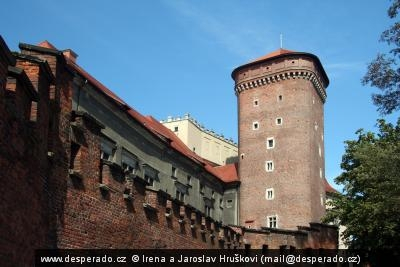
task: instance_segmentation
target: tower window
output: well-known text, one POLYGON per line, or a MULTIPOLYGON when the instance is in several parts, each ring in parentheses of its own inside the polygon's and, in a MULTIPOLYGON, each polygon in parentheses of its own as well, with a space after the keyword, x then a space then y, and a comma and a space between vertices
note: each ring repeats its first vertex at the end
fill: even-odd
POLYGON ((175 126, 174 128, 174 132, 178 132, 179 129, 178 126, 175 126))
POLYGON ((283 97, 282 95, 279 95, 278 98, 279 101, 282 101, 283 97))
POLYGON ((254 123, 253 121, 253 130, 258 130, 259 128, 259 124, 256 120, 254 123))
POLYGON ((278 226, 277 220, 277 216, 275 215, 273 216, 268 216, 267 219, 267 227, 272 228, 277 228, 278 226))
POLYGON ((274 199, 274 189, 272 188, 267 188, 266 191, 266 198, 267 200, 271 200, 274 199))
POLYGON ((270 138, 268 138, 267 141, 267 149, 271 149, 274 148, 275 142, 274 143, 274 138, 272 137, 270 138))
POLYGON ((272 172, 274 170, 274 166, 273 161, 266 161, 265 166, 267 172, 272 172))
POLYGON ((244 159, 244 155, 246 154, 242 153, 241 154, 240 156, 242 160, 244 159))
POLYGON ((281 119, 283 118, 278 117, 280 118, 276 118, 276 125, 282 125, 283 120, 281 119))
POLYGON ((258 99, 254 99, 253 102, 253 106, 256 107, 259 105, 259 100, 258 99))

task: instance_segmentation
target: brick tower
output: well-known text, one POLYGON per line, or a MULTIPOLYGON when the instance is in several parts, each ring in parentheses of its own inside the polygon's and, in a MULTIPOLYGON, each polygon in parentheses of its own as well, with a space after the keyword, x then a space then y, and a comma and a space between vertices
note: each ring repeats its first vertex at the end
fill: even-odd
POLYGON ((241 183, 239 217, 240 224, 252 228, 268 227, 272 228, 295 229, 299 226, 306 226, 311 222, 319 222, 325 211, 324 170, 324 116, 323 107, 326 97, 325 89, 330 82, 318 58, 312 54, 281 49, 236 68, 232 73, 232 77, 235 81, 235 91, 238 98, 239 144, 239 175, 241 183))

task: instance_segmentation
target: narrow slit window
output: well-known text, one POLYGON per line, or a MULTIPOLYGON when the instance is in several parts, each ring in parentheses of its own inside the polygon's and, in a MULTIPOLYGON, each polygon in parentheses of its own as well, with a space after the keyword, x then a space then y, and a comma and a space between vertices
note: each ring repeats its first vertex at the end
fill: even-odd
POLYGON ((267 200, 271 200, 274 199, 274 189, 272 188, 267 188, 266 191, 266 198, 267 200))
POLYGON ((283 121, 281 117, 277 118, 276 119, 276 125, 282 125, 283 121))

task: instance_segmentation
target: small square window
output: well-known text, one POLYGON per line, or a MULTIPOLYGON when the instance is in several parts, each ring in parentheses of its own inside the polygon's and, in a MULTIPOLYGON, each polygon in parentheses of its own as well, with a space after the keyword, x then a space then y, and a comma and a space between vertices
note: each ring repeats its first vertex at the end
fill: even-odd
POLYGON ((259 105, 259 100, 258 99, 254 99, 253 102, 253 106, 256 107, 259 105))
POLYGON ((273 216, 268 216, 267 219, 267 227, 272 228, 277 228, 278 226, 277 220, 277 216, 275 215, 273 216))
POLYGON ((253 122, 253 130, 258 130, 259 128, 259 123, 257 122, 253 122))
POLYGON ((281 119, 283 118, 278 117, 280 118, 276 118, 276 125, 282 125, 283 120, 281 119))
POLYGON ((272 137, 270 138, 268 138, 267 141, 267 149, 271 149, 274 148, 275 142, 274 143, 274 138, 272 137))
POLYGON ((178 126, 175 126, 174 128, 174 132, 178 132, 179 129, 178 126))
POLYGON ((279 101, 282 101, 283 98, 282 95, 279 95, 278 98, 279 101))
POLYGON ((272 172, 274 170, 274 166, 273 161, 266 161, 265 166, 267 172, 272 172))
POLYGON ((273 188, 270 188, 266 189, 266 199, 269 200, 275 199, 274 198, 274 190, 273 188))

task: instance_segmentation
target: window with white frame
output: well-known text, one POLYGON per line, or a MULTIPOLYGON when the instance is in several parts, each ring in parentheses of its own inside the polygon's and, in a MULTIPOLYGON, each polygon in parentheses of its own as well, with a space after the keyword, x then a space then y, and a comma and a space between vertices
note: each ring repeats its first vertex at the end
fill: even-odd
POLYGON ((258 130, 259 128, 259 122, 258 121, 254 121, 253 124, 252 129, 254 130, 258 130))
POLYGON ((282 125, 283 121, 284 120, 280 117, 279 117, 277 118, 276 119, 276 125, 282 125))
POLYGON ((259 105, 259 101, 258 98, 255 98, 253 101, 253 106, 256 107, 259 105))
POLYGON ((274 216, 267 216, 267 227, 272 228, 277 228, 278 226, 278 222, 277 215, 272 215, 274 216))
POLYGON ((267 172, 272 172, 274 169, 274 165, 273 161, 266 161, 265 164, 265 168, 267 172))
POLYGON ((269 137, 271 138, 267 138, 267 143, 266 141, 267 149, 273 149, 275 145, 275 142, 273 137, 269 137))
POLYGON ((267 200, 271 200, 274 199, 274 189, 272 188, 267 188, 266 191, 266 195, 265 195, 267 200))

